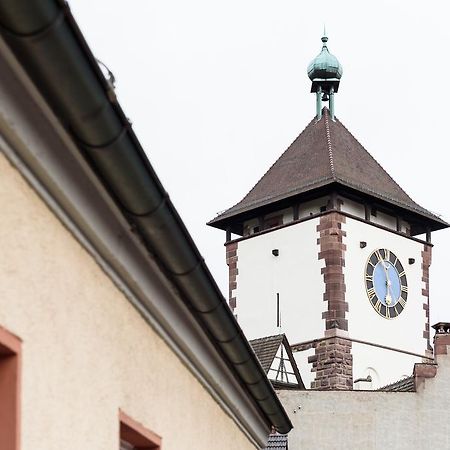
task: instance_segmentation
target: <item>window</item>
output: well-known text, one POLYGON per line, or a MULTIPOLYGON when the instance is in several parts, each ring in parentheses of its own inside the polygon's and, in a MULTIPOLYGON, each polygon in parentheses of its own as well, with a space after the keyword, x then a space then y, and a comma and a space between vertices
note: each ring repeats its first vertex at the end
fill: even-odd
POLYGON ((161 437, 146 429, 139 423, 120 411, 119 415, 120 425, 120 450, 161 450, 161 437))
POLYGON ((19 339, 4 329, 0 327, 0 441, 2 450, 19 450, 20 441, 20 408, 20 367, 21 343, 19 339))
POLYGON ((273 228, 279 226, 283 224, 283 215, 276 215, 278 216, 267 217, 269 218, 264 218, 264 229, 268 229, 273 228))

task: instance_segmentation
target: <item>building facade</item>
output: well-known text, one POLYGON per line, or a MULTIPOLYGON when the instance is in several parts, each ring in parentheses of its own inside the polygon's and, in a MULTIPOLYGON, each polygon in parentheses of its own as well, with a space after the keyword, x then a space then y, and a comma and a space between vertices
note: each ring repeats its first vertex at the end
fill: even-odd
POLYGON ((431 447, 440 448, 450 448, 450 416, 449 412, 450 400, 450 324, 446 323, 437 328, 434 346, 436 358, 431 364, 416 363, 412 376, 394 385, 385 387, 383 391, 292 391, 280 391, 280 397, 295 426, 289 437, 289 450, 332 449, 365 449, 369 450, 384 449, 406 450, 412 449, 425 450, 431 447))
POLYGON ((293 427, 276 394, 143 151, 115 97, 112 82, 104 77, 71 14, 67 2, 41 1, 3 2, 0 7, 0 203, 2 211, 0 222, 0 282, 0 446, 1 450, 72 449, 244 449, 265 448, 271 429, 285 434, 293 427))
POLYGON ((327 46, 328 39, 324 35, 322 51, 309 66, 308 74, 312 82, 311 92, 316 93, 316 116, 241 201, 211 221, 210 225, 227 231, 227 262, 229 269, 229 303, 250 340, 270 335, 276 331, 281 317, 282 331, 288 336, 305 384, 315 389, 375 389, 409 375, 414 364, 433 360, 430 341, 429 304, 429 269, 431 262, 431 232, 448 227, 447 223, 412 200, 335 116, 334 96, 338 91, 342 68, 327 46), (329 108, 322 108, 323 101, 329 101, 329 108))

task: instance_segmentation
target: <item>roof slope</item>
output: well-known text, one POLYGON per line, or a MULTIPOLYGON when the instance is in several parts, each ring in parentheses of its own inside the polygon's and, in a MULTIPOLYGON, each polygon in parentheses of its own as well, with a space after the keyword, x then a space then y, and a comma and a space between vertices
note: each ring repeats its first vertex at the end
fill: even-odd
POLYGON ((208 223, 212 225, 245 212, 303 193, 334 183, 348 187, 397 206, 446 225, 441 219, 415 203, 364 148, 339 120, 330 120, 328 108, 324 108, 322 117, 318 122, 315 117, 303 131, 241 201, 208 223))
POLYGON ((250 341, 250 343, 264 370, 266 374, 269 372, 270 368, 278 350, 283 340, 284 335, 282 334, 277 335, 255 339, 250 341))
POLYGON ((397 392, 414 392, 416 391, 415 384, 415 380, 414 375, 410 375, 412 376, 407 377, 395 382, 388 385, 382 387, 378 389, 378 391, 397 392))
POLYGON ((269 336, 251 340, 250 343, 263 369, 271 382, 275 388, 305 389, 305 387, 292 352, 290 345, 285 334, 278 334, 280 335, 269 336), (286 381, 275 379, 269 377, 269 372, 276 357, 280 346, 283 346, 287 357, 282 359, 289 361, 293 371, 288 371, 286 375, 292 375, 296 380, 296 382, 289 381, 289 377, 286 381))
POLYGON ((275 433, 270 435, 269 434, 268 442, 268 446, 267 444, 266 450, 287 450, 288 448, 288 435, 286 434, 281 434, 275 433))

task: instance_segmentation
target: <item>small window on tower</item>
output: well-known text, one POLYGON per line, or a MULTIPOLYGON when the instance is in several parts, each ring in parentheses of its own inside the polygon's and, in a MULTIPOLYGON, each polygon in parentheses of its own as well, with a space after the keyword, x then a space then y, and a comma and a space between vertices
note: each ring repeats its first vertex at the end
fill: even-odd
POLYGON ((283 218, 282 214, 277 216, 266 218, 264 220, 264 229, 268 229, 273 228, 279 226, 283 224, 283 218))
POLYGON ((325 206, 321 206, 320 208, 320 212, 325 212, 327 209, 327 207, 325 206))

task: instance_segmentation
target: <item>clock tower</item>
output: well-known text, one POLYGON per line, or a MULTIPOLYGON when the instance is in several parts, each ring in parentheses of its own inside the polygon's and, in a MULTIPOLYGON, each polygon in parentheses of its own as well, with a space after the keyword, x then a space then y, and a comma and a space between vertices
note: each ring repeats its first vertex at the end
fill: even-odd
POLYGON ((429 313, 429 269, 431 262, 431 232, 448 227, 447 223, 413 201, 362 146, 335 116, 334 102, 342 74, 342 67, 328 49, 328 38, 323 36, 321 53, 308 65, 308 75, 312 82, 311 92, 316 95, 316 116, 241 201, 212 220, 209 225, 226 231, 226 258, 229 269, 229 304, 249 340, 271 335, 281 328, 288 338, 305 384, 315 389, 375 389, 411 374, 414 363, 431 361, 429 313))

